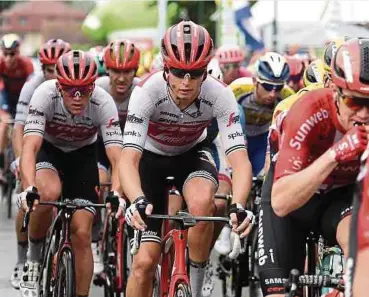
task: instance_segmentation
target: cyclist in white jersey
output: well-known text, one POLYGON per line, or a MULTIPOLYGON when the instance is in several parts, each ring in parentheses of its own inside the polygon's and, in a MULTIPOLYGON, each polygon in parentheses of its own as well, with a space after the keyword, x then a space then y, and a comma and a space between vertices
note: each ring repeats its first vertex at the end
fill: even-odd
MULTIPOLYGON (((126 293, 128 297, 150 296, 155 272, 160 256, 160 222, 152 220, 144 222, 141 216, 151 213, 166 213, 166 191, 165 180, 166 176, 174 176, 176 189, 181 191, 191 214, 210 216, 215 213, 214 196, 218 186, 216 167, 208 148, 201 143, 206 137, 206 129, 213 117, 217 118, 222 142, 227 156, 233 168, 233 199, 230 214, 234 231, 245 236, 252 226, 253 214, 243 208, 250 189, 252 180, 251 165, 248 159, 244 138, 239 120, 237 104, 231 89, 206 73, 206 67, 212 55, 213 42, 206 29, 190 21, 182 21, 168 29, 162 41, 161 50, 164 61, 164 70, 153 74, 135 88, 130 99, 127 120, 124 131, 124 145, 120 162, 120 180, 125 194, 132 203, 126 213, 126 221, 134 228, 143 231, 140 251, 134 258, 126 293)), ((193 297, 200 297, 206 263, 208 259, 213 232, 213 224, 201 223, 189 230, 188 236, 190 267, 190 279, 193 297)))
MULTIPOLYGON (((99 86, 109 93, 113 98, 117 107, 121 130, 123 131, 128 109, 129 98, 133 89, 141 80, 135 77, 136 72, 139 65, 140 55, 139 49, 131 41, 122 39, 111 42, 104 50, 102 55, 104 64, 107 68, 108 76, 99 77, 96 81, 96 85, 99 86)), ((94 259, 94 274, 100 274, 103 270, 103 263, 98 243, 101 238, 101 227, 102 223, 101 216, 101 212, 97 210, 98 212, 92 230, 92 247, 94 259)), ((104 144, 100 134, 97 141, 98 151, 98 157, 99 179, 101 184, 109 182, 109 175, 110 163, 105 151, 104 144)), ((102 200, 104 191, 100 191, 101 195, 100 199, 102 200)))
MULTIPOLYGON (((24 211, 29 211, 26 201, 30 199, 30 193, 38 193, 43 201, 56 201, 63 192, 63 197, 71 199, 80 198, 96 203, 98 199, 99 182, 96 160, 96 145, 97 133, 100 128, 108 156, 112 166, 112 188, 113 192, 109 194, 107 202, 114 203, 118 210, 117 217, 121 214, 125 206, 125 201, 119 197, 119 183, 117 165, 122 146, 122 134, 119 124, 118 114, 114 101, 109 94, 99 87, 94 85, 97 75, 96 64, 90 55, 80 51, 72 51, 58 58, 56 69, 57 73, 57 80, 49 80, 40 85, 34 93, 30 102, 28 116, 25 124, 23 145, 20 162, 20 169, 24 191, 19 196, 19 201, 24 211)), ((76 291, 77 297, 88 296, 93 270, 93 265, 91 247, 91 230, 94 213, 94 209, 90 207, 89 211, 83 210, 76 211, 73 217, 71 228, 72 234, 72 246, 75 257, 76 291)), ((38 296, 38 287, 37 278, 39 274, 41 251, 46 232, 50 225, 51 213, 49 208, 36 207, 39 199, 35 199, 29 229, 29 251, 20 286, 22 296, 38 296)))
MULTIPOLYGON (((25 83, 21 91, 17 105, 15 120, 12 137, 12 144, 15 157, 16 158, 11 167, 17 178, 18 176, 19 159, 21 152, 23 136, 23 131, 28 111, 28 106, 35 89, 42 83, 47 80, 56 78, 55 66, 58 58, 63 54, 71 50, 70 44, 60 39, 50 39, 40 47, 39 54, 39 60, 42 66, 42 72, 31 77, 31 79, 25 83)), ((16 220, 17 248, 18 253, 17 262, 11 277, 11 285, 18 290, 20 281, 21 271, 26 260, 26 256, 28 245, 28 238, 27 234, 20 232, 24 214, 22 211, 19 211, 16 220)))

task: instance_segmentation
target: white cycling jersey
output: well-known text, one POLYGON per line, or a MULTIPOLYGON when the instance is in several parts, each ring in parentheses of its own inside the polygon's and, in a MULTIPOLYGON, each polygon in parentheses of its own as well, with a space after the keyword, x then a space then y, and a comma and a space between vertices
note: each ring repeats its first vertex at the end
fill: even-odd
POLYGON ((227 155, 234 151, 241 149, 246 149, 244 137, 240 123, 240 118, 236 100, 230 88, 209 75, 202 84, 200 93, 197 100, 182 111, 170 97, 167 84, 163 77, 163 71, 155 73, 136 87, 131 95, 126 123, 124 131, 124 147, 131 147, 140 151, 144 149, 160 155, 174 156, 184 153, 206 138, 206 128, 213 117, 217 118, 222 143, 227 155))
MULTIPOLYGON (((127 115, 129 100, 132 92, 134 88, 141 80, 138 78, 134 78, 132 84, 131 88, 126 92, 124 101, 120 102, 115 101, 118 111, 119 119, 121 124, 121 128, 124 129, 124 127, 127 115)), ((99 78, 96 80, 96 85, 100 86, 102 88, 107 92, 110 94, 110 77, 108 76, 104 76, 99 78)))
POLYGON ((24 137, 31 135, 39 135, 52 144, 65 152, 72 151, 95 142, 97 138, 97 130, 101 129, 103 141, 106 147, 111 146, 122 146, 122 134, 119 122, 118 113, 113 99, 108 93, 98 86, 95 87, 85 111, 80 115, 72 116, 63 104, 63 100, 56 86, 56 80, 49 80, 40 85, 35 91, 29 105, 29 109, 24 131, 24 137))
POLYGON ((17 105, 16 111, 15 122, 16 125, 20 125, 24 126, 28 113, 28 106, 33 94, 37 87, 41 85, 45 80, 45 78, 43 72, 41 72, 41 73, 33 75, 31 79, 26 82, 22 88, 17 105))

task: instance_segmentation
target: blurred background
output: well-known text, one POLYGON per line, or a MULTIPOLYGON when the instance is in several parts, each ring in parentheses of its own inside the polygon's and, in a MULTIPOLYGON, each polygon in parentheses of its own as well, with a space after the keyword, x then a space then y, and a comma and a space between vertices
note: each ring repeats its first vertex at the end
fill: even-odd
POLYGON ((111 40, 119 38, 128 38, 137 43, 144 54, 148 52, 155 53, 166 28, 184 18, 188 18, 206 27, 212 35, 217 46, 237 43, 245 48, 248 59, 257 51, 274 50, 282 53, 318 56, 326 44, 333 39, 342 36, 354 36, 369 37, 369 1, 357 0, 231 0, 200 1, 166 0, 106 0, 86 1, 78 0, 70 1, 64 0, 57 1, 30 0, 26 1, 0 1, 0 34, 16 33, 24 39, 21 50, 24 55, 35 56, 41 43, 51 38, 61 38, 71 43, 76 48, 85 50, 97 45, 105 45, 111 40))

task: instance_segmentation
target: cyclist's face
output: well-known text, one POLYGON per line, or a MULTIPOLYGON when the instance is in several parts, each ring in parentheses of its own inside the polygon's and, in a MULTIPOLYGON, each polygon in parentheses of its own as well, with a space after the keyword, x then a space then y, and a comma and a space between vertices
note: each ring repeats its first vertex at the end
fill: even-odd
POLYGON ((357 123, 369 125, 369 96, 361 93, 349 90, 335 88, 334 91, 339 111, 338 116, 339 121, 343 128, 347 131, 351 129, 357 123))
POLYGON ((7 67, 11 67, 14 63, 19 55, 19 53, 18 51, 10 50, 3 49, 2 51, 4 58, 5 63, 7 67))
POLYGON ((232 82, 239 77, 240 65, 240 63, 229 63, 227 64, 221 64, 220 67, 223 75, 223 79, 224 83, 228 85, 232 82))
POLYGON ((283 87, 283 85, 274 85, 269 83, 265 83, 257 82, 256 91, 256 100, 259 104, 264 105, 269 105, 274 104, 276 100, 280 97, 281 90, 283 87))
POLYGON ((127 70, 109 69, 109 74, 111 86, 114 91, 119 95, 123 95, 128 91, 132 84, 134 77, 135 77, 136 69, 127 70))
POLYGON ((198 94, 202 83, 205 72, 205 69, 189 71, 173 68, 169 70, 168 77, 168 82, 170 89, 173 94, 178 100, 189 101, 194 100, 198 94))
POLYGON ((79 115, 84 111, 87 106, 89 102, 89 100, 94 88, 94 84, 87 86, 81 87, 59 86, 59 90, 62 94, 63 102, 65 106, 72 115, 79 115))
POLYGON ((56 65, 43 65, 42 68, 44 75, 44 76, 46 80, 55 79, 56 77, 56 65))

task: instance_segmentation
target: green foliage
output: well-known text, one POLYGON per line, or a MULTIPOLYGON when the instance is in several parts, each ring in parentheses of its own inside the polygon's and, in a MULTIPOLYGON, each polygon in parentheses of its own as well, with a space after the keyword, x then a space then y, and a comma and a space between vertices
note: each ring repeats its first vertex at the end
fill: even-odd
POLYGON ((23 1, 0 1, 0 12, 4 11, 4 10, 8 9, 13 6, 13 5, 17 3, 21 2, 23 1))

